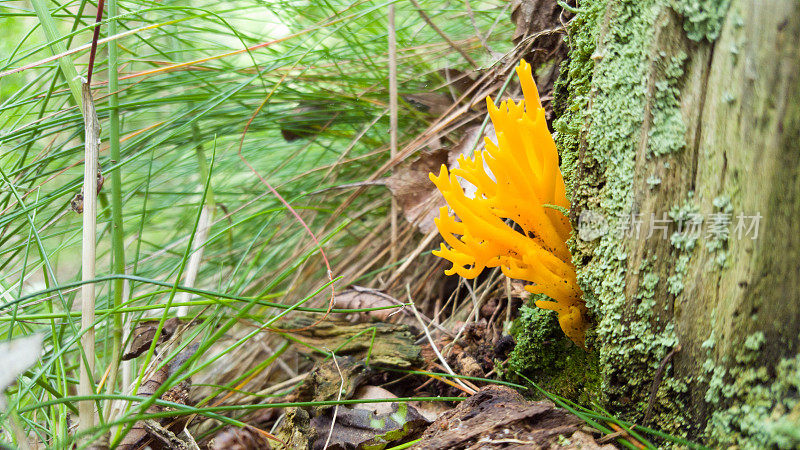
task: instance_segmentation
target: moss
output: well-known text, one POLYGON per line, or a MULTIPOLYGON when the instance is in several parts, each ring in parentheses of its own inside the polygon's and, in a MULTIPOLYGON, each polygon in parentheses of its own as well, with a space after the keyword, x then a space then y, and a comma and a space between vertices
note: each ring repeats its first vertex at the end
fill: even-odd
MULTIPOLYGON (((512 333, 517 343, 510 356, 506 372, 507 379, 515 379, 517 371, 535 382, 546 390, 585 405, 598 398, 599 382, 599 373, 597 369, 597 355, 588 353, 574 344, 565 336, 558 323, 556 312, 535 307, 523 306, 519 317, 515 322, 512 333)), ((544 296, 533 296, 537 298, 544 296)))

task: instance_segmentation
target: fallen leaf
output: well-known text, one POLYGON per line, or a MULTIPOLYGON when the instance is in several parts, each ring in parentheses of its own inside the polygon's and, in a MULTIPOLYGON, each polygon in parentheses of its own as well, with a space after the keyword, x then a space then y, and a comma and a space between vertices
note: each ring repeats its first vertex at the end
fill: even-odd
MULTIPOLYGON (((439 208, 446 205, 444 199, 429 177, 430 173, 438 174, 442 165, 447 165, 449 169, 454 167, 459 156, 463 154, 470 154, 477 141, 477 150, 483 149, 483 141, 480 137, 481 125, 475 125, 466 129, 459 143, 448 150, 440 149, 435 151, 425 152, 411 162, 399 165, 385 181, 393 196, 402 210, 405 218, 408 222, 415 225, 425 234, 435 230, 434 218, 438 216, 439 208)), ((491 135, 494 131, 490 124, 485 131, 486 135, 491 135)))
POLYGON ((328 102, 319 102, 321 103, 305 104, 296 107, 281 117, 278 121, 282 136, 286 142, 290 142, 301 139, 309 139, 313 138, 337 120, 339 113, 333 104, 328 102))
MULTIPOLYGON (((557 0, 512 0, 511 11, 511 19, 515 26, 515 31, 512 37, 512 41, 517 44, 527 36, 535 34, 545 30, 554 28, 560 25, 559 17, 564 10, 559 4, 557 0)), ((566 22, 572 15, 568 15, 562 19, 566 22)))
POLYGON ((398 314, 402 309, 402 302, 380 291, 373 289, 365 288, 358 286, 352 286, 351 288, 335 296, 335 300, 337 307, 344 309, 361 309, 368 308, 389 307, 394 306, 395 308, 371 311, 363 313, 368 316, 379 320, 385 322, 392 316, 398 314))
POLYGON ((448 95, 432 92, 421 92, 419 93, 407 94, 402 96, 405 100, 417 109, 437 117, 445 113, 453 104, 453 99, 448 95))
MULTIPOLYGON (((358 388, 354 396, 355 399, 390 399, 397 398, 397 396, 385 389, 378 386, 370 385, 366 385, 358 388)), ((385 402, 372 402, 368 403, 362 403, 351 405, 354 408, 369 410, 377 414, 386 414, 392 411, 391 403, 385 402)))
MULTIPOLYGON (((161 321, 157 320, 140 321, 131 333, 133 337, 129 346, 129 350, 122 355, 122 360, 129 360, 137 357, 148 350, 155 336, 159 322, 161 321)), ((165 321, 158 343, 163 343, 171 337, 181 322, 179 318, 171 318, 165 321)))
POLYGON ((391 176, 386 179, 386 183, 404 214, 405 219, 410 223, 416 225, 423 233, 427 233, 435 229, 433 218, 437 215, 439 207, 446 205, 444 199, 429 178, 428 173, 438 173, 441 165, 447 163, 447 150, 440 149, 433 152, 426 152, 411 162, 399 166, 394 169, 391 176))
POLYGON ((460 95, 470 90, 476 82, 469 73, 457 69, 449 68, 445 68, 438 71, 441 76, 448 82, 448 85, 452 87, 457 95, 460 95))

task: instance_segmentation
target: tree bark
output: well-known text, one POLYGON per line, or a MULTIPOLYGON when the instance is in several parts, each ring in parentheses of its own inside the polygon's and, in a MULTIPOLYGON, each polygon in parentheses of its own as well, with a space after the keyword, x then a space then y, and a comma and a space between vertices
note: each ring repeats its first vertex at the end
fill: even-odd
POLYGON ((796 402, 800 372, 800 230, 794 221, 800 214, 800 2, 788 0, 659 1, 581 2, 568 36, 571 52, 556 88, 556 133, 577 229, 589 210, 606 225, 605 234, 593 240, 574 239, 573 253, 586 301, 597 323, 593 347, 599 352, 608 404, 637 421, 719 444, 754 443, 784 445, 792 440, 791 427, 800 427, 796 402))

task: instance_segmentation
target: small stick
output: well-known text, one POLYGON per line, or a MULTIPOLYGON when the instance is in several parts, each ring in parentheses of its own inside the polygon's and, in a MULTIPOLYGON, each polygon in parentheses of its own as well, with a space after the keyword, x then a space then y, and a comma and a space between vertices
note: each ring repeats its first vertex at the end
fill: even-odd
MULTIPOLYGON (((444 368, 451 375, 455 377, 455 373, 449 365, 444 357, 438 349, 427 327, 410 296, 410 289, 408 285, 406 285, 406 289, 408 296, 408 300, 411 305, 411 308, 417 319, 422 327, 426 337, 431 346, 432 351, 434 352, 444 368)), ((460 379, 456 377, 453 381, 468 390, 473 394, 477 391, 470 388, 460 379)))
POLYGON ((152 419, 148 419, 143 422, 143 425, 146 431, 153 437, 166 444, 169 448, 179 450, 189 450, 189 446, 172 432, 168 429, 163 427, 156 421, 152 419))
MULTIPOLYGON (((323 450, 327 449, 331 439, 337 416, 339 404, 335 405, 332 418, 329 432, 323 448, 323 450)), ((344 378, 335 355, 331 352, 333 359, 334 364, 340 377, 340 386, 337 397, 337 402, 341 401, 341 397, 344 386, 344 378)), ((326 349, 327 350, 330 352, 330 350, 326 349)))

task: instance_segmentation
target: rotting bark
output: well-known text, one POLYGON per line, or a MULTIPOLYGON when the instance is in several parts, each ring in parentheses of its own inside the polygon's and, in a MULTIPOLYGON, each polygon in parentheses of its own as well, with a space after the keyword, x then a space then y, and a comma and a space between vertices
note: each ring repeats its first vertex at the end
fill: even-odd
MULTIPOLYGON (((413 334, 407 325, 385 323, 381 322, 354 324, 343 321, 335 321, 330 319, 306 330, 290 333, 302 338, 304 345, 300 350, 321 349, 332 352, 338 356, 355 356, 372 364, 406 368, 411 367, 420 362, 420 347, 414 343, 415 339, 413 334)), ((304 328, 314 323, 314 319, 309 317, 298 317, 286 323, 290 328, 304 328)))
POLYGON ((515 449, 546 448, 551 449, 572 448, 595 449, 615 449, 613 445, 600 446, 592 437, 580 431, 583 424, 582 420, 548 401, 528 402, 517 392, 505 386, 486 386, 454 408, 440 415, 434 423, 425 430, 421 441, 412 447, 419 450, 450 449, 454 450, 515 449))
POLYGON ((581 11, 570 28, 571 54, 557 88, 555 129, 575 218, 588 209, 607 219, 608 233, 594 241, 573 240, 573 251, 586 301, 597 321, 594 348, 599 352, 607 404, 635 420, 641 420, 649 408, 654 416, 650 425, 719 443, 765 443, 793 445, 787 429, 797 425, 798 414, 791 412, 800 365, 800 270, 800 238, 791 220, 800 214, 800 50, 800 4, 790 0, 646 1, 612 0, 580 3, 581 11), (735 229, 738 215, 760 216, 758 238, 739 237, 735 229), (705 218, 700 236, 677 234, 676 223, 698 214, 705 218), (615 233, 623 218, 640 213, 642 236, 615 233), (723 218, 728 213, 730 236, 707 235, 709 221, 723 218), (648 238, 651 214, 670 223, 665 236, 659 228, 648 238))

